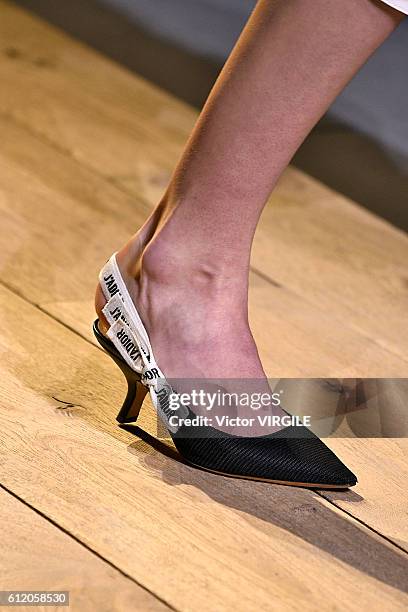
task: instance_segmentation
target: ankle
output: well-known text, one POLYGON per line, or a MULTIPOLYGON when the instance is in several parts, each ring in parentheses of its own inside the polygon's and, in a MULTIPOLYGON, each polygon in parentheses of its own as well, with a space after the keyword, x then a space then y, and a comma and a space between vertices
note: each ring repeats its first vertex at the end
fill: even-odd
POLYGON ((165 303, 171 303, 176 309, 180 309, 182 303, 200 311, 205 318, 205 313, 214 319, 217 309, 224 313, 234 313, 247 320, 248 273, 239 273, 232 267, 226 268, 217 261, 209 258, 199 257, 195 258, 183 253, 183 248, 162 242, 156 241, 148 245, 142 256, 139 279, 140 298, 151 306, 160 299, 165 303))
MULTIPOLYGON (((216 311, 227 313, 236 321, 247 322, 247 308, 249 257, 241 257, 245 249, 240 250, 239 255, 226 245, 215 247, 210 234, 206 233, 207 241, 185 222, 184 214, 179 217, 172 203, 164 199, 143 226, 117 254, 117 261, 123 277, 132 297, 144 314, 147 321, 154 313, 158 314, 171 305, 178 311, 183 303, 190 308, 197 309, 204 315, 208 314, 211 319, 217 318, 216 311)), ((95 305, 99 317, 105 302, 102 291, 99 286, 96 295, 95 305)))

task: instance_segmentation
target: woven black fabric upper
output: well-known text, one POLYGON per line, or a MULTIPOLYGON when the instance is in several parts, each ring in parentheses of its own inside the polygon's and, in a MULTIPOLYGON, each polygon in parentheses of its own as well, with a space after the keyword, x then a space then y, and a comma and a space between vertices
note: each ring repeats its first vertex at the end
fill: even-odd
POLYGON ((206 469, 233 475, 302 483, 345 486, 353 486, 356 482, 356 477, 317 436, 305 427, 289 427, 268 436, 247 438, 231 436, 210 427, 200 428, 196 427, 193 436, 189 435, 185 428, 181 428, 173 438, 177 449, 187 461, 206 469))

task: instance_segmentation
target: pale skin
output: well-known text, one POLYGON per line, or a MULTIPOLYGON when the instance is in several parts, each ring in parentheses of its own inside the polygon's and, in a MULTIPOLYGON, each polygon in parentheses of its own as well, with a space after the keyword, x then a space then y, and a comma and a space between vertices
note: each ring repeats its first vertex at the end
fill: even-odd
MULTIPOLYGON (((398 25, 404 15, 376 0, 261 0, 255 10, 209 97, 188 142, 165 195, 144 225, 118 253, 118 262, 132 296, 148 332, 157 362, 168 378, 202 377, 211 378, 264 378, 265 374, 248 323, 248 279, 251 245, 261 212, 279 177, 304 139, 337 95, 376 49, 398 25)), ((106 302, 98 285, 96 296, 96 308, 103 330, 108 329, 100 310, 106 302)))

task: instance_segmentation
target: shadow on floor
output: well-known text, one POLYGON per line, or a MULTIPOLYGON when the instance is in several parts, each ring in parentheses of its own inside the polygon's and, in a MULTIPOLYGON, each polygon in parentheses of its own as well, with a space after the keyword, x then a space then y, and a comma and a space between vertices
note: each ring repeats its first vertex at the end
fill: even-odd
MULTIPOLYGON (((253 517, 285 530, 355 569, 403 592, 408 594, 408 575, 406 571, 406 554, 392 547, 378 536, 323 501, 316 491, 313 496, 305 497, 305 490, 292 487, 288 496, 288 487, 219 476, 188 466, 174 448, 157 439, 135 425, 122 425, 121 428, 141 438, 128 447, 130 453, 135 453, 151 472, 157 472, 157 477, 174 486, 194 486, 214 501, 248 515, 248 521, 253 517), (158 452, 152 453, 147 450, 148 446, 158 452)), ((350 502, 359 503, 364 500, 351 489, 342 493, 350 502)), ((257 524, 257 529, 262 530, 262 524, 257 524)))
POLYGON ((380 147, 378 143, 369 137, 355 131, 349 127, 330 118, 326 117, 316 126, 295 156, 292 162, 295 166, 321 181, 336 191, 342 193, 403 230, 408 232, 408 175, 391 154, 380 147))

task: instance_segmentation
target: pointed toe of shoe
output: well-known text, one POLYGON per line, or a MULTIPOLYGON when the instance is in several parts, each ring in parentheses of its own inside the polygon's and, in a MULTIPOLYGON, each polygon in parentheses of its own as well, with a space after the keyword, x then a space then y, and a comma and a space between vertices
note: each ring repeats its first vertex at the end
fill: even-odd
POLYGON ((357 483, 357 478, 355 474, 344 464, 336 457, 337 461, 337 465, 335 469, 330 469, 326 475, 325 473, 325 478, 322 482, 322 484, 340 488, 347 488, 355 486, 357 483))
POLYGON ((349 488, 357 484, 357 478, 345 464, 343 464, 334 454, 335 460, 330 461, 330 465, 326 464, 313 465, 305 465, 304 469, 303 482, 307 482, 312 486, 316 487, 321 486, 321 488, 327 487, 334 488, 349 488))
POLYGON ((210 471, 237 477, 319 488, 346 488, 355 485, 357 481, 356 477, 320 439, 307 429, 298 428, 287 428, 269 436, 249 438, 229 436, 210 428, 200 437, 195 438, 187 437, 178 438, 176 444, 179 451, 189 463, 210 471))
POLYGON ((277 434, 284 442, 280 449, 282 456, 286 458, 286 470, 291 479, 311 486, 318 487, 347 488, 353 486, 357 483, 357 478, 349 469, 322 441, 309 430, 305 428, 289 428, 277 434))

